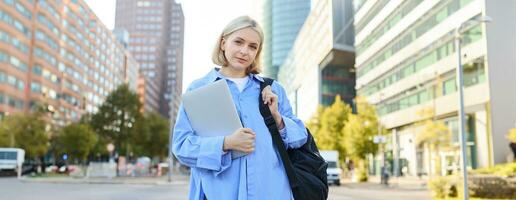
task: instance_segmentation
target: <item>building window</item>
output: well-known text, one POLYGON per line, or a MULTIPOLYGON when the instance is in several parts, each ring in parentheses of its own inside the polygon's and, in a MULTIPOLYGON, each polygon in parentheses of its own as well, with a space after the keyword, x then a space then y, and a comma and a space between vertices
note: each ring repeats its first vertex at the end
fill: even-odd
POLYGON ((37 82, 31 82, 31 90, 32 92, 41 93, 41 84, 37 82))
POLYGON ((456 84, 456 80, 457 79, 454 78, 444 81, 443 86, 443 95, 447 95, 453 93, 457 90, 456 84))

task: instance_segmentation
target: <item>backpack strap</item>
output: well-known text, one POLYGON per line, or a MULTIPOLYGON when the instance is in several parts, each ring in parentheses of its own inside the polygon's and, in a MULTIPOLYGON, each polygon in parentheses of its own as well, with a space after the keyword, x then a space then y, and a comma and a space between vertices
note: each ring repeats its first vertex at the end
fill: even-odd
POLYGON ((291 188, 295 188, 298 187, 297 180, 296 175, 295 177, 293 166, 288 156, 283 140, 282 140, 278 129, 275 121, 268 106, 263 103, 261 91, 266 87, 273 84, 274 80, 269 78, 263 78, 264 82, 260 83, 259 107, 260 112, 269 131, 271 135, 274 144, 279 153, 283 163, 291 188))

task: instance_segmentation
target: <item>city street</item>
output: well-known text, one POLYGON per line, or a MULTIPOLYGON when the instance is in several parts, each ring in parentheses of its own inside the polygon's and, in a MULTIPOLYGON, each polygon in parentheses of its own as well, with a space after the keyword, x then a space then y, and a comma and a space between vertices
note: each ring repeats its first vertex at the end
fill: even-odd
POLYGON ((362 183, 358 184, 349 185, 345 184, 340 186, 330 186, 330 193, 328 199, 333 200, 383 200, 387 199, 406 200, 411 200, 415 199, 420 200, 431 200, 430 192, 426 190, 416 189, 403 189, 399 188, 387 187, 380 185, 376 183, 362 183))
POLYGON ((121 184, 107 184, 69 183, 65 184, 61 183, 29 182, 25 182, 12 178, 0 178, 0 199, 5 200, 66 200, 70 199, 77 200, 178 200, 187 199, 188 195, 188 185, 184 183, 178 184, 156 185, 121 184))
MULTIPOLYGON (((58 183, 25 181, 21 181, 14 178, 0 178, 0 199, 19 200, 30 200, 34 199, 43 200, 65 200, 69 199, 86 200, 145 200, 149 199, 156 200, 164 199, 171 200, 180 200, 187 199, 188 195, 188 186, 187 182, 182 181, 169 184, 133 184, 91 183, 58 183)), ((394 199, 416 199, 421 200, 430 199, 430 194, 428 191, 419 189, 405 189, 393 187, 385 187, 375 183, 362 183, 360 184, 346 184, 339 186, 330 186, 330 192, 329 199, 342 200, 350 200, 354 199, 367 200, 394 199)))

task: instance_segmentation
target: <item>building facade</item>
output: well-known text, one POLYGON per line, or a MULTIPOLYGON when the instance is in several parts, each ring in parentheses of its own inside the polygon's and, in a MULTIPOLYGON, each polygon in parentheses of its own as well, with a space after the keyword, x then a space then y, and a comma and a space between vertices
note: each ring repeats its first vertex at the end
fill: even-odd
POLYGON ((298 34, 310 11, 310 0, 262 0, 261 10, 259 19, 264 31, 264 44, 262 52, 263 64, 263 73, 265 76, 277 79, 279 68, 283 63, 291 50, 298 34))
POLYGON ((316 112, 319 105, 332 105, 336 95, 340 95, 345 102, 351 105, 355 95, 355 72, 353 67, 354 61, 354 51, 353 44, 354 36, 352 20, 353 14, 352 0, 324 0, 322 1, 313 1, 312 7, 311 11, 299 33, 292 48, 285 61, 279 68, 278 80, 285 88, 295 112, 300 119, 307 120, 311 118, 316 112))
POLYGON ((146 111, 161 113, 164 117, 175 118, 182 90, 183 43, 184 39, 184 17, 181 5, 169 0, 117 0, 116 10, 115 29, 119 29, 126 30, 129 34, 129 41, 128 48, 140 64, 140 70, 143 75, 145 80, 140 83, 145 83, 144 87, 145 94, 144 101, 144 106, 146 111))
POLYGON ((30 0, 7 0, 0 2, 0 116, 21 112, 29 112, 38 105, 44 105, 52 114, 52 123, 59 125, 63 125, 69 122, 78 120, 83 113, 90 112, 96 112, 108 94, 120 84, 128 83, 135 92, 137 87, 131 83, 136 81, 135 77, 138 77, 138 64, 127 50, 119 43, 115 37, 100 21, 83 0, 61 0, 57 1, 41 0, 36 1, 30 0))
POLYGON ((402 170, 411 175, 449 173, 459 167, 459 126, 457 118, 458 104, 456 69, 458 62, 457 49, 454 44, 455 29, 462 24, 466 24, 460 31, 462 36, 461 57, 463 63, 467 142, 467 159, 469 168, 485 167, 504 162, 509 151, 508 142, 505 137, 509 129, 516 126, 516 107, 511 102, 516 102, 516 94, 511 87, 516 84, 516 80, 509 78, 508 74, 516 74, 515 58, 516 40, 513 36, 516 32, 513 20, 516 16, 516 1, 462 0, 450 0, 430 1, 416 0, 394 1, 381 0, 377 1, 360 1, 356 9, 354 24, 356 33, 355 42, 356 53, 357 91, 377 107, 383 125, 392 132, 392 136, 387 146, 394 160, 395 174, 402 170), (443 148, 436 153, 431 152, 426 144, 418 142, 423 127, 417 124, 425 117, 420 114, 425 109, 431 110, 433 120, 444 123, 451 134, 451 141, 448 148, 443 148), (468 23, 483 16, 489 16, 494 20, 490 23, 468 23), (441 163, 440 168, 435 167, 437 162, 441 163))

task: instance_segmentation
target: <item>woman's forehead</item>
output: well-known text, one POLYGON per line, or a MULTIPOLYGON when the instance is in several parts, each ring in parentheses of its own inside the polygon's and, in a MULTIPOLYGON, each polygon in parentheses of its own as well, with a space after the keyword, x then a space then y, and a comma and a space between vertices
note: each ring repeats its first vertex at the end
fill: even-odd
POLYGON ((260 37, 258 33, 254 30, 251 28, 245 28, 236 31, 231 34, 230 37, 235 38, 239 38, 248 42, 253 43, 259 44, 260 42, 260 37))

